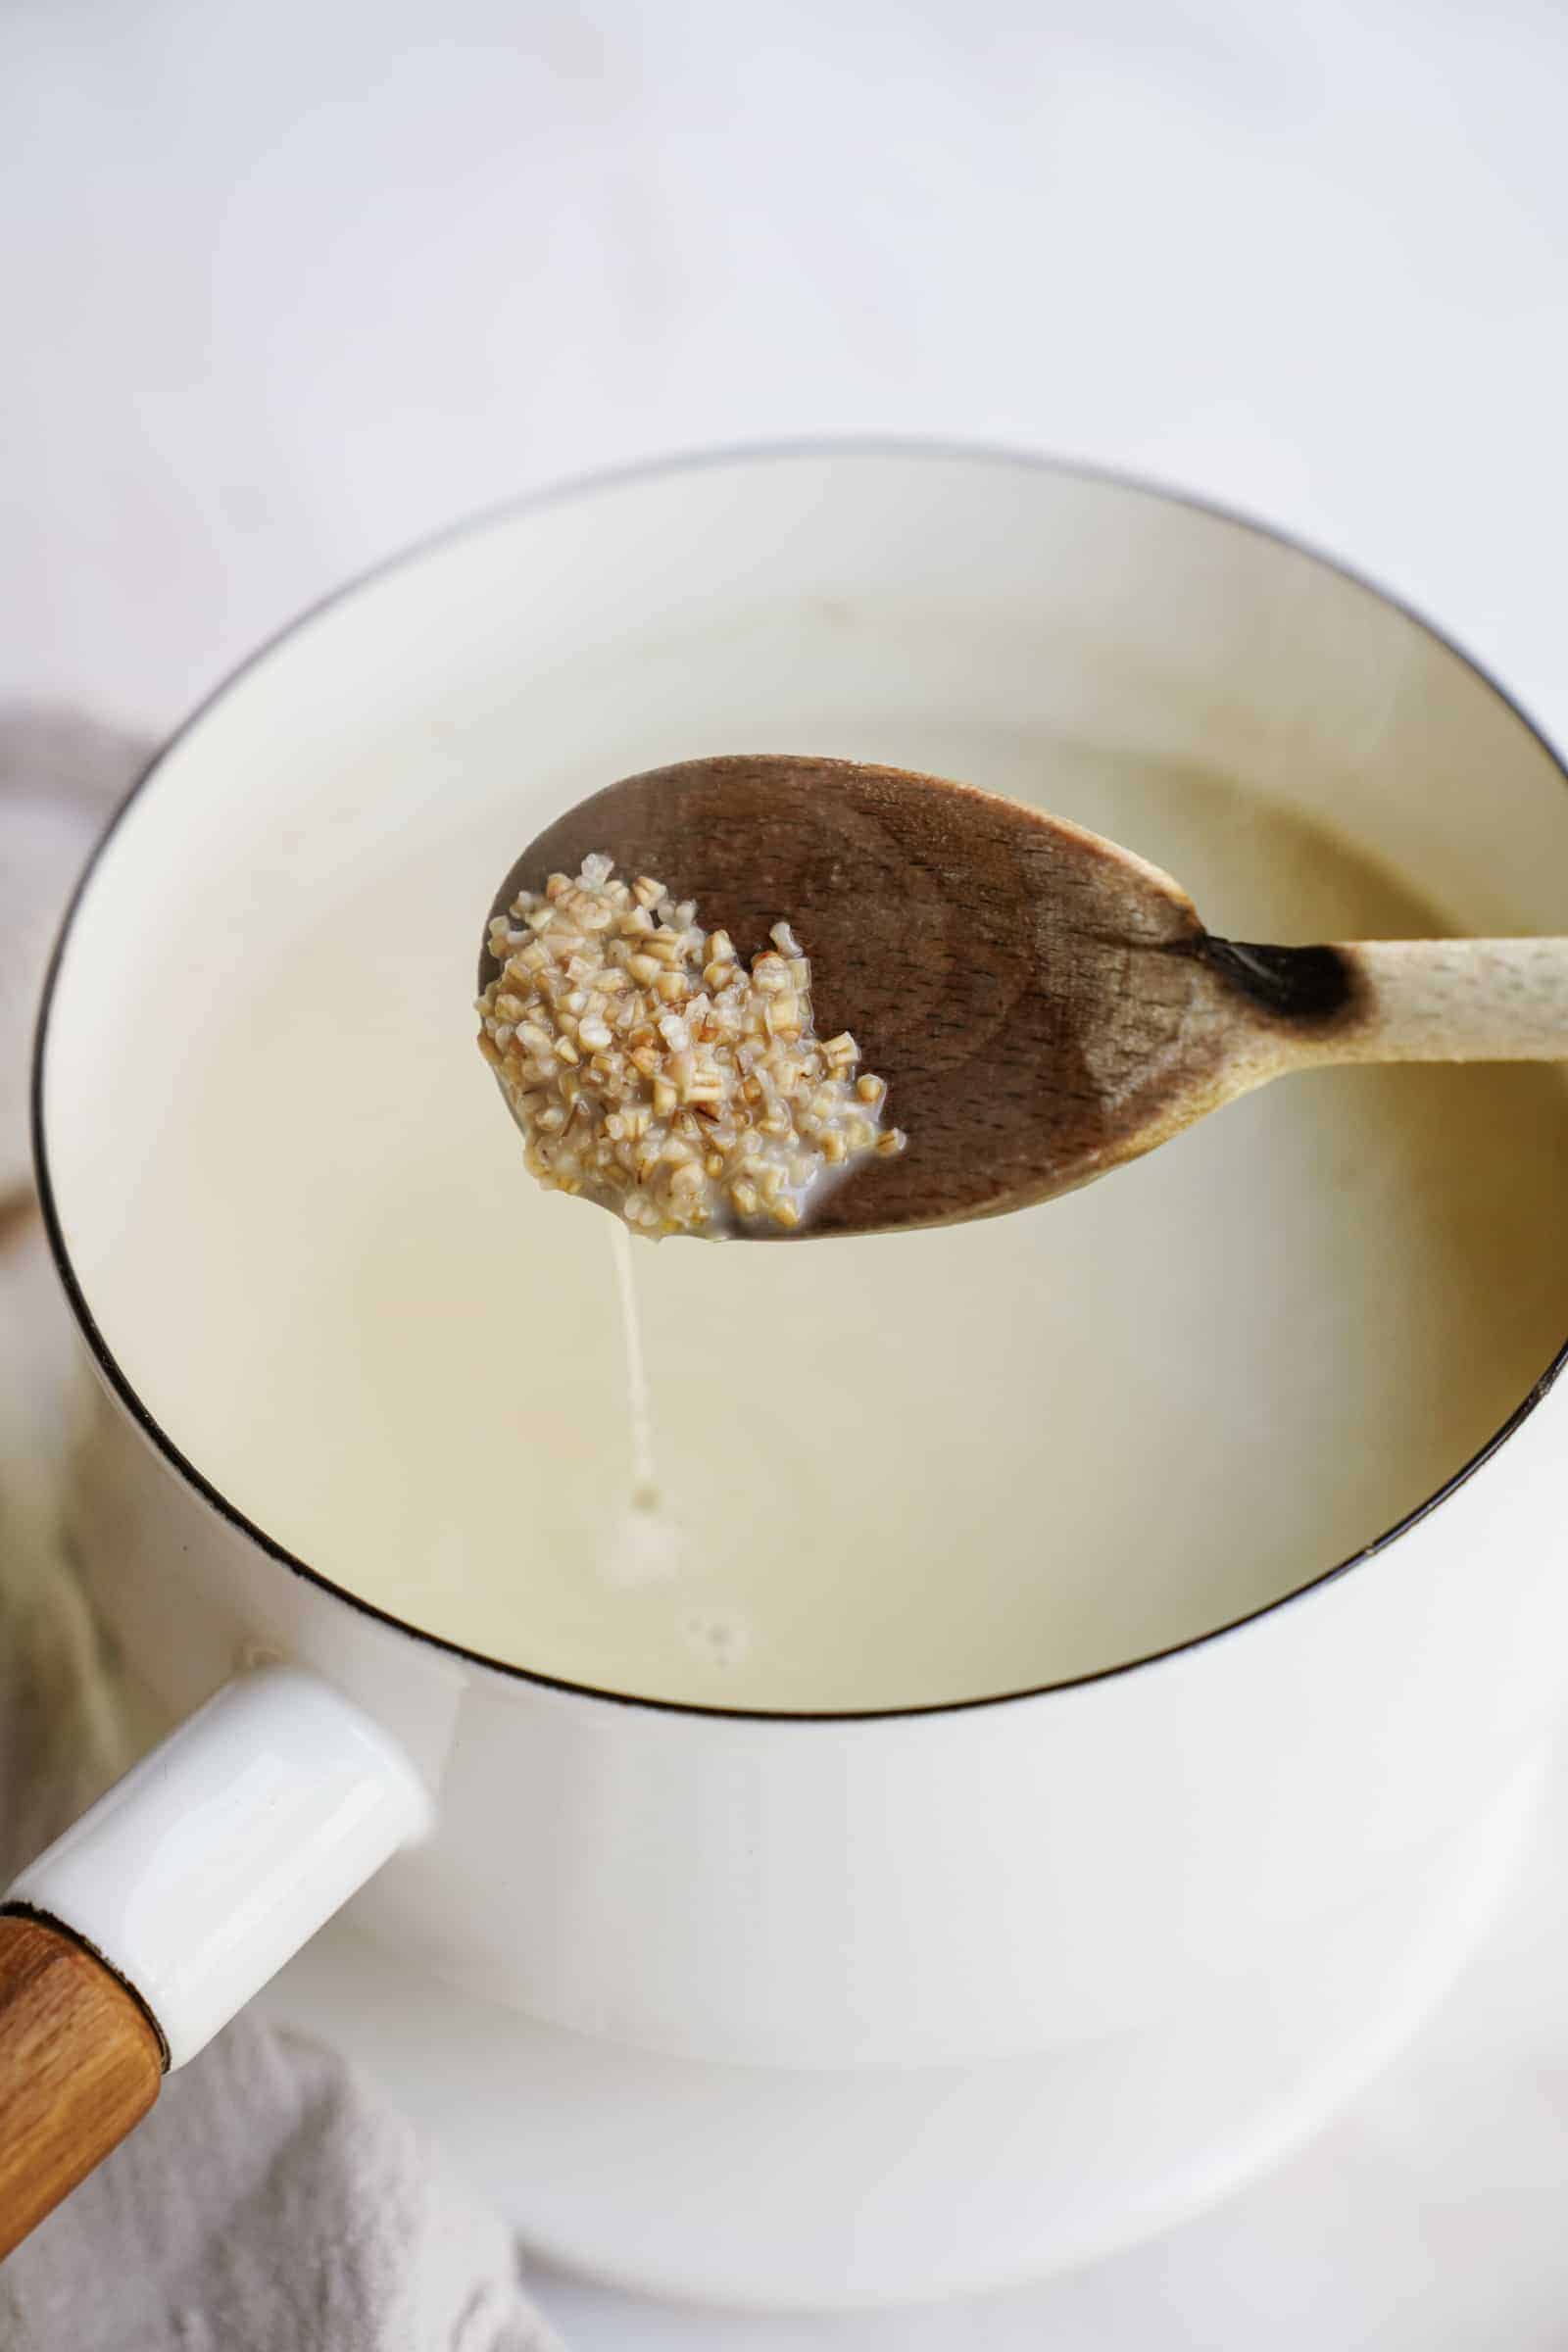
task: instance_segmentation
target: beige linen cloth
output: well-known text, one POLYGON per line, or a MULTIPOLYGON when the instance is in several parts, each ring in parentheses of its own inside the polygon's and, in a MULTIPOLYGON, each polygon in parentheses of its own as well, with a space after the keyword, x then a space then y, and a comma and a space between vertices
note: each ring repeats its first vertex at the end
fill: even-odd
MULTIPOLYGON (((501 2222, 475 2204, 367 2082, 326 2049, 242 2017, 169 2083, 150 2119, 0 2269, 0 2352, 559 2352, 559 2340, 522 2294, 515 2251, 501 2222)), ((58 914, 92 838, 141 763, 143 746, 65 711, 0 711, 0 1885, 128 1761, 129 1737, 113 1680, 74 1580, 60 1524, 76 1367, 28 1194, 24 1079, 32 1009, 58 914)))

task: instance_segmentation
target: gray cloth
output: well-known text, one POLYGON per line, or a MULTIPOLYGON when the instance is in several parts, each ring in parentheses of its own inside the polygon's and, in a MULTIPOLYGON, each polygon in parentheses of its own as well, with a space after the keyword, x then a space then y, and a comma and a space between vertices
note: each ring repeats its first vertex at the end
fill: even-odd
MULTIPOLYGON (((168 2084, 150 2119, 0 2268, 0 2352, 548 2352, 560 2342, 522 2294, 512 2239, 356 2071, 318 2045, 242 2018, 168 2084)), ((61 1526, 75 1373, 64 1320, 26 1198, 22 1078, 33 1000, 58 910, 95 831, 141 762, 142 746, 57 710, 0 713, 0 1886, 124 1766, 136 1738, 70 1567, 61 1526)))

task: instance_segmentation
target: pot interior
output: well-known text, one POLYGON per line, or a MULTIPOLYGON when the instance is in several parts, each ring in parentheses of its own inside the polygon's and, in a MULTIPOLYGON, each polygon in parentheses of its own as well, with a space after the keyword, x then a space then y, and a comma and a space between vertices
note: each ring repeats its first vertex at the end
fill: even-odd
POLYGON ((709 750, 850 754, 959 776, 1066 813, 1169 867, 1218 932, 1270 940, 1562 928, 1568 800, 1559 766, 1516 711, 1449 648, 1354 580, 1262 532, 1142 488, 1021 461, 861 449, 736 459, 592 486, 459 533, 343 595, 251 663, 175 740, 120 821, 76 905, 47 1013, 42 1068, 44 1160, 58 1235, 104 1357, 166 1446, 278 1548, 415 1628, 522 1671, 673 1702, 793 1713, 936 1706, 1070 1682, 1187 1642, 1296 1592, 1400 1522, 1486 1446, 1553 1360, 1568 1323, 1568 1089, 1545 1068, 1322 1072, 1268 1088, 1111 1180, 1046 1208, 958 1231, 763 1250, 669 1244, 636 1252, 664 1509, 654 1527, 628 1511, 630 1427, 608 1228, 599 1210, 536 1191, 473 1039, 472 965, 489 895, 520 846, 561 808, 614 776, 709 750))

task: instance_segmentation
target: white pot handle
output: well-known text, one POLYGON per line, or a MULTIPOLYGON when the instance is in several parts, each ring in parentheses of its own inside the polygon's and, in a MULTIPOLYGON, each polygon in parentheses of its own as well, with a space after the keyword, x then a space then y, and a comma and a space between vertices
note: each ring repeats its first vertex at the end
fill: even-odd
POLYGON ((408 1757, 379 1726, 313 1674, 287 1666, 264 1666, 233 1680, 146 1756, 18 1877, 3 1898, 0 1941, 0 2254, 93 2166, 153 2102, 159 2074, 191 2058, 397 1849, 424 1836, 432 1820, 431 1797, 408 1757))

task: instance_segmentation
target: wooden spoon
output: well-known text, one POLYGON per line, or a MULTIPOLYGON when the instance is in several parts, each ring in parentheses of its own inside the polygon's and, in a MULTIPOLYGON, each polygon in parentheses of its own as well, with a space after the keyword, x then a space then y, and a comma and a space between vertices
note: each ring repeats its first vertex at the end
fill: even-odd
MULTIPOLYGON (((790 919, 810 960, 819 1034, 853 1030, 867 1067, 889 1080, 889 1115, 909 1137, 901 1157, 864 1161, 828 1193, 801 1230, 807 1237, 940 1225, 1043 1202, 1137 1157, 1236 1097, 1284 1072, 1335 1062, 1568 1058, 1568 939, 1457 940, 1282 947, 1232 943, 1209 934, 1179 885, 1150 863, 1069 822, 994 794, 919 773, 839 760, 746 755, 696 760, 618 781, 575 807, 529 845, 500 888, 491 912, 601 851, 625 874, 654 873, 750 959, 780 916, 790 919)), ((480 958, 481 989, 498 971, 486 948, 480 958)))

